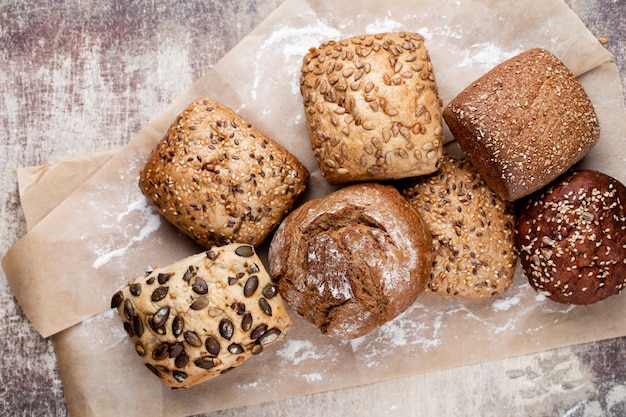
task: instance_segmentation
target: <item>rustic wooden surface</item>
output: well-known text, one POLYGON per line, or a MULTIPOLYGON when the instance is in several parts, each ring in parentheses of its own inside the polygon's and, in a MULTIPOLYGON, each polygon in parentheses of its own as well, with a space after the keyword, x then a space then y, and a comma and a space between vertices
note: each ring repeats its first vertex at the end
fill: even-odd
MULTIPOLYGON (((5 0, 0 6, 0 122, 4 136, 0 141, 0 194, 6 197, 0 209, 1 255, 26 231, 19 201, 16 180, 11 171, 18 167, 42 164, 123 145, 279 5, 283 0, 123 1, 5 0)), ((395 380, 368 386, 296 398, 210 414, 215 416, 326 416, 443 415, 626 416, 626 369, 623 358, 626 347, 626 337, 395 380)), ((67 416, 60 379, 51 343, 38 335, 23 314, 10 291, 4 275, 0 273, 0 416, 67 416)), ((606 38, 606 47, 615 55, 622 82, 626 79, 626 5, 623 0, 565 0, 598 38, 606 38)))

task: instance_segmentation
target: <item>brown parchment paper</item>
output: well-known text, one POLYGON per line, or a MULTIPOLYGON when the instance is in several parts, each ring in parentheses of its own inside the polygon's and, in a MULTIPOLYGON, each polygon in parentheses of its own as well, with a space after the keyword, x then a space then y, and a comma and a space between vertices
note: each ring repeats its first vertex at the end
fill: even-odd
POLYGON ((518 269, 513 287, 500 299, 479 301, 450 300, 428 294, 423 295, 405 314, 364 338, 345 343, 328 339, 297 317, 288 338, 231 373, 188 390, 170 391, 144 369, 108 304, 112 293, 129 279, 156 264, 164 265, 200 250, 164 221, 147 204, 136 187, 137 173, 148 154, 180 110, 197 95, 209 93, 230 106, 294 153, 313 172, 306 199, 331 191, 316 168, 306 136, 297 80, 301 58, 308 49, 325 39, 391 30, 416 30, 425 36, 444 104, 475 78, 505 59, 533 46, 549 48, 576 73, 595 104, 603 130, 600 142, 582 163, 624 181, 626 116, 615 66, 605 63, 611 58, 564 3, 558 0, 517 2, 466 1, 420 2, 364 2, 343 4, 320 1, 289 0, 125 147, 107 154, 86 156, 88 163, 81 159, 18 172, 29 233, 3 258, 3 268, 23 309, 44 337, 52 334, 71 415, 186 415, 372 382, 400 376, 626 334, 626 324, 605 317, 624 315, 624 295, 584 308, 559 305, 533 293, 518 269), (54 185, 75 173, 78 179, 63 188, 54 185), (55 198, 47 203, 47 190, 54 190, 55 198))

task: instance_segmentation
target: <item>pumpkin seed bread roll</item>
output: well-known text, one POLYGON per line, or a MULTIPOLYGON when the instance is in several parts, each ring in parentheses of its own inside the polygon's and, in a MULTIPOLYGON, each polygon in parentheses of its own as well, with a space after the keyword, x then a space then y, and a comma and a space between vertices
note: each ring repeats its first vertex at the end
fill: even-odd
POLYGON ((285 337, 291 322, 275 283, 273 283, 252 246, 243 244, 230 244, 191 256, 167 267, 157 268, 131 281, 112 296, 111 307, 116 308, 138 355, 144 359, 146 367, 166 385, 175 388, 187 388, 215 377, 232 368, 240 365, 252 356, 261 353, 266 346, 285 337))
POLYGON ((288 151, 258 130, 229 108, 209 97, 200 97, 183 110, 173 123, 166 134, 153 151, 140 175, 139 186, 145 196, 160 212, 164 217, 205 248, 235 242, 247 243, 257 247, 274 230, 305 189, 309 176, 307 169, 288 151))
POLYGON ((309 137, 316 160, 324 177, 331 184, 397 179, 432 173, 437 169, 442 150, 443 134, 441 113, 442 103, 439 97, 432 64, 422 36, 416 33, 402 32, 366 35, 340 40, 330 40, 311 50, 305 55, 301 71, 300 89, 304 105, 309 137))
POLYGON ((599 139, 600 127, 593 105, 580 83, 563 63, 547 50, 536 48, 522 53, 500 64, 471 84, 448 104, 444 110, 443 116, 457 142, 488 185, 503 198, 512 201, 528 195, 550 183, 586 155, 599 139))
POLYGON ((269 251, 269 270, 272 277, 278 284, 280 293, 291 308, 323 333, 335 339, 353 339, 366 334, 405 311, 424 290, 430 273, 432 260, 431 237, 418 214, 394 187, 375 183, 363 183, 345 187, 318 199, 310 200, 290 213, 283 221, 272 238, 269 251))
POLYGON ((469 298, 490 298, 501 294, 511 285, 516 263, 514 206, 501 198, 490 189, 465 157, 445 154, 441 160, 440 170, 435 174, 402 181, 398 187, 404 196, 423 218, 432 236, 433 252, 433 266, 427 289, 441 295, 469 298))

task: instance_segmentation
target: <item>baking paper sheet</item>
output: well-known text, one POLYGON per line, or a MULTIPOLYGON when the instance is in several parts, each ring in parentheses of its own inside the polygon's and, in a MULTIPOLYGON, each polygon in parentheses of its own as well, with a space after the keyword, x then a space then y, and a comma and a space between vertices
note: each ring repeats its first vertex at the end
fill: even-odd
POLYGON ((607 62, 612 58, 563 2, 557 0, 517 2, 479 1, 356 2, 288 0, 124 148, 47 166, 20 169, 18 177, 28 232, 3 259, 3 268, 22 307, 42 336, 52 336, 71 415, 166 415, 186 415, 374 382, 380 380, 606 338, 626 335, 626 322, 606 319, 626 314, 623 294, 589 307, 557 305, 532 291, 518 268, 513 286, 496 300, 455 300, 424 293, 407 312, 364 338, 344 343, 330 339, 297 317, 287 340, 272 346, 231 373, 188 390, 170 391, 145 369, 109 305, 111 295, 128 280, 154 266, 165 265, 201 250, 160 217, 147 203, 137 188, 137 175, 152 147, 156 144, 178 112, 198 95, 211 95, 224 102, 295 154, 313 174, 305 198, 314 198, 332 190, 321 177, 309 148, 297 80, 303 54, 326 39, 395 30, 418 31, 425 36, 444 105, 470 82, 505 59, 534 46, 550 49, 578 76, 597 109, 602 129, 601 140, 581 164, 604 172, 626 183, 626 113, 615 66, 607 62))

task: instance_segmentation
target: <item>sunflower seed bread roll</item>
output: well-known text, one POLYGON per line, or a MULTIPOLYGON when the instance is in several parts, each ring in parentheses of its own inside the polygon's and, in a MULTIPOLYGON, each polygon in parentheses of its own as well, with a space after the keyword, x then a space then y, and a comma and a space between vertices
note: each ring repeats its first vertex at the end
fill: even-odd
POLYGON ((422 36, 416 33, 400 32, 366 35, 340 40, 330 40, 311 50, 305 55, 301 69, 300 88, 305 110, 308 133, 315 158, 324 177, 331 184, 398 179, 431 173, 437 169, 442 150, 443 136, 441 112, 442 106, 431 61, 422 36))
POLYGON ((235 242, 247 243, 257 247, 272 232, 305 189, 309 176, 307 169, 288 151, 258 130, 228 107, 209 97, 200 97, 183 110, 173 123, 166 134, 153 151, 140 174, 139 187, 148 200, 155 206, 164 217, 205 248, 235 242))
POLYGON ((433 248, 433 267, 427 287, 432 292, 446 296, 473 298, 488 298, 502 294, 510 285, 513 278, 517 256, 515 248, 515 221, 513 204, 501 198, 490 189, 465 157, 443 154, 439 171, 428 176, 418 177, 400 182, 398 186, 403 195, 423 218, 432 236, 433 248))
POLYGON ((593 105, 580 83, 563 63, 549 51, 535 47, 500 64, 472 83, 446 106, 443 113, 444 119, 461 148, 489 186, 504 199, 513 201, 530 194, 551 182, 585 156, 599 139, 600 127, 593 105))
POLYGON ((366 334, 405 311, 425 289, 426 282, 430 274, 432 255, 430 234, 418 214, 393 186, 374 183, 362 183, 344 187, 323 197, 308 201, 289 214, 283 221, 272 238, 269 251, 269 271, 272 278, 278 282, 279 291, 285 301, 293 310, 328 336, 339 340, 356 338, 366 334))
POLYGON ((215 377, 228 370, 241 364, 253 355, 261 353, 265 346, 284 337, 292 323, 275 283, 273 283, 252 246, 244 244, 232 244, 220 247, 213 247, 205 252, 194 255, 166 267, 158 268, 130 281, 112 296, 111 307, 116 308, 136 351, 145 361, 145 366, 166 385, 175 388, 187 388, 215 377))

